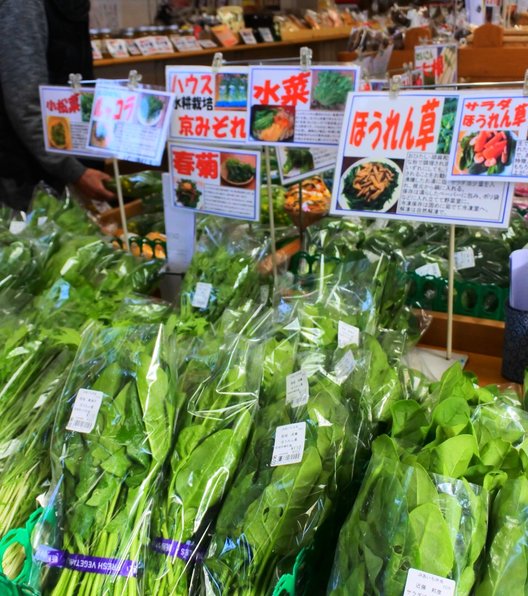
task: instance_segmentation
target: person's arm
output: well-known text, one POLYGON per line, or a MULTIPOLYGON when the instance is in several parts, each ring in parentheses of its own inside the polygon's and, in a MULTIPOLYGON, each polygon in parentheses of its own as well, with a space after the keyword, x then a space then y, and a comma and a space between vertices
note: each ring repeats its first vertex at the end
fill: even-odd
POLYGON ((113 198, 113 194, 106 190, 102 180, 109 177, 104 173, 88 169, 75 158, 49 153, 45 150, 38 88, 40 84, 46 84, 48 79, 47 56, 47 20, 42 0, 0 0, 0 81, 6 114, 19 138, 47 172, 65 183, 72 183, 90 197, 97 198, 113 198))

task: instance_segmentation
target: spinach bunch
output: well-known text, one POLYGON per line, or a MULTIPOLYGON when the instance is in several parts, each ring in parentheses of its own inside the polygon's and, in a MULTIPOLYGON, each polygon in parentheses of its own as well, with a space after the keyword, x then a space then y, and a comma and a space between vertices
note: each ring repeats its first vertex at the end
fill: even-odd
POLYGON ((281 320, 265 348, 264 377, 254 432, 240 469, 220 512, 211 544, 204 562, 203 585, 217 594, 269 594, 281 575, 291 569, 298 554, 305 546, 312 545, 318 532, 335 514, 340 492, 351 485, 368 456, 370 441, 378 421, 390 413, 389 403, 399 398, 397 378, 376 340, 365 333, 359 346, 338 349, 338 321, 358 322, 354 312, 346 314, 345 293, 338 299, 339 289, 332 287, 315 304, 292 302, 288 320, 281 320), (305 423, 306 433, 302 460, 298 463, 270 466, 277 427, 293 423, 305 423), (308 376, 309 396, 307 403, 296 406, 286 402, 286 377, 299 369, 308 376), (339 362, 349 349, 356 363, 353 371, 339 372, 339 362))
POLYGON ((393 402, 390 407, 391 435, 378 438, 374 444, 371 464, 352 512, 342 529, 329 590, 333 593, 397 594, 402 592, 408 568, 413 567, 456 580, 458 594, 469 594, 475 583, 487 532, 486 497, 522 481, 527 472, 528 414, 521 409, 516 394, 507 390, 502 392, 495 386, 480 388, 472 376, 463 372, 459 364, 454 364, 439 381, 426 386, 418 377, 410 380, 414 388, 408 395, 409 399, 393 402), (415 506, 427 506, 420 510, 420 522, 413 521, 415 506), (463 530, 461 523, 466 518, 472 520, 463 530), (453 498, 437 497, 446 491, 453 498), (428 521, 421 517, 426 512, 428 521))
POLYGON ((209 528, 213 524, 221 502, 230 487, 239 462, 243 455, 252 426, 262 377, 262 346, 259 338, 267 324, 268 314, 260 315, 258 309, 256 314, 237 320, 231 316, 223 319, 223 331, 234 330, 242 323, 242 330, 236 335, 223 336, 224 343, 220 346, 206 336, 203 347, 189 364, 183 376, 180 392, 190 397, 181 423, 162 489, 154 509, 152 526, 153 548, 149 555, 147 570, 147 592, 152 595, 188 594, 192 585, 195 565, 203 554, 209 528), (160 547, 161 541, 169 542, 171 547, 164 553, 160 547))
POLYGON ((429 473, 419 463, 406 464, 387 437, 381 437, 373 443, 373 455, 358 497, 351 513, 341 531, 328 593, 334 595, 348 595, 381 594, 398 596, 403 593, 409 568, 415 568, 444 577, 452 577, 457 583, 457 595, 469 594, 475 579, 475 568, 485 544, 487 527, 487 494, 485 490, 466 481, 429 473))
POLYGON ((133 567, 143 567, 151 505, 157 477, 171 448, 175 422, 180 405, 175 388, 176 374, 171 365, 171 345, 167 340, 163 325, 146 325, 138 327, 119 326, 103 329, 93 324, 84 334, 64 390, 53 430, 52 451, 53 476, 57 490, 57 499, 52 504, 60 522, 60 541, 52 545, 66 552, 67 562, 72 555, 118 561, 123 574, 113 571, 107 575, 76 570, 68 561, 61 571, 51 593, 58 595, 69 593, 134 594, 139 592, 140 573, 134 574, 133 567), (86 432, 67 431, 66 427, 78 392, 82 388, 103 392, 102 400, 93 430, 86 432), (127 561, 131 562, 131 569, 126 571, 127 561))
POLYGON ((475 592, 475 596, 492 596, 506 593, 510 596, 523 596, 528 588, 528 480, 525 475, 514 479, 509 479, 500 490, 494 500, 490 518, 490 526, 489 545, 485 565, 485 570, 482 580, 477 586, 475 592))

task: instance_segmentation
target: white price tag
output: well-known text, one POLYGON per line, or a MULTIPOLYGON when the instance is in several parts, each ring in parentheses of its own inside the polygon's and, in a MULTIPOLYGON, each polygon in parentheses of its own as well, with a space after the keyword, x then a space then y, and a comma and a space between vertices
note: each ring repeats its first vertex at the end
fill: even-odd
POLYGON ((349 349, 340 360, 336 364, 334 372, 337 381, 340 385, 346 380, 354 368, 356 363, 355 359, 351 351, 349 349))
POLYGON ((292 322, 285 326, 285 330, 295 331, 299 331, 301 328, 300 323, 298 318, 297 318, 292 321, 292 322))
POLYGON ((430 263, 420 267, 415 270, 415 273, 420 276, 429 276, 441 278, 441 272, 438 263, 430 263))
POLYGON ((270 43, 274 41, 273 35, 270 29, 265 27, 260 27, 262 28, 258 28, 259 33, 263 41, 263 42, 270 43))
POLYGON ((379 261, 381 257, 377 254, 371 251, 365 250, 364 253, 366 257, 369 261, 371 263, 375 263, 379 261))
POLYGON ((307 404, 309 397, 309 388, 308 377, 306 371, 302 370, 291 374, 286 377, 286 403, 290 404, 294 407, 298 407, 307 404))
POLYGON ((453 580, 434 575, 429 573, 411 568, 408 573, 404 592, 403 596, 455 596, 456 588, 456 584, 453 580))
POLYGON ((18 234, 23 231, 26 227, 26 222, 13 220, 10 223, 9 229, 10 233, 14 234, 18 234))
POLYGON ((212 290, 212 284, 201 282, 197 282, 194 295, 192 302, 193 307, 202 309, 207 308, 212 290))
POLYGON ((356 327, 348 324, 340 320, 338 323, 338 348, 344 348, 350 345, 359 345, 360 335, 360 330, 356 327))
POLYGON ((199 45, 203 48, 206 49, 215 48, 219 46, 212 40, 210 39, 204 39, 202 40, 198 40, 199 45))
POLYGON ((270 289, 268 285, 263 285, 261 286, 260 287, 260 301, 265 304, 268 302, 269 297, 270 293, 270 289))
POLYGON ((283 465, 293 464, 301 462, 303 457, 306 428, 306 422, 301 422, 277 427, 275 433, 275 439, 271 463, 272 467, 283 465))
POLYGON ((461 270, 475 267, 475 257, 473 249, 471 247, 467 247, 462 250, 455 253, 455 266, 456 270, 460 271, 461 270))
POLYGON ((75 399, 69 421, 66 427, 66 430, 85 433, 90 433, 94 429, 98 413, 102 403, 103 393, 104 392, 84 389, 80 389, 75 399))

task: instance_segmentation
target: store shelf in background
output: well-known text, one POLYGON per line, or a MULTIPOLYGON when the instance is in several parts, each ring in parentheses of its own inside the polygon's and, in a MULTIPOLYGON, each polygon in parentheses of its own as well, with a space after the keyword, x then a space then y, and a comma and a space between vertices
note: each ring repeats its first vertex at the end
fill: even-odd
MULTIPOLYGON (((481 386, 492 384, 515 386, 520 392, 521 387, 504 378, 501 373, 504 329, 504 322, 488 320, 458 315, 454 315, 453 332, 453 352, 470 356, 464 369, 477 375, 481 386)), ((447 326, 448 317, 446 313, 430 312, 433 318, 432 322, 421 341, 419 347, 446 350, 447 326)))
MULTIPOLYGON (((472 82, 515 81, 523 80, 528 63, 528 44, 519 46, 474 48, 470 46, 460 48, 458 56, 458 76, 472 82)), ((414 62, 414 51, 396 50, 392 54, 389 66, 390 73, 403 68, 404 63, 414 62)))

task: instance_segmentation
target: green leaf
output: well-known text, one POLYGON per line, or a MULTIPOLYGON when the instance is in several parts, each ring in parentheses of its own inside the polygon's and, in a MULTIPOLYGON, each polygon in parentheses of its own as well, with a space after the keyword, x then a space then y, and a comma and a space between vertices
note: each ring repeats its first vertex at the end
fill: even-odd
POLYGON ((421 570, 443 577, 449 577, 454 563, 454 555, 451 545, 451 540, 449 528, 438 506, 432 503, 425 503, 409 513, 409 522, 418 546, 419 559, 417 567, 421 570))

